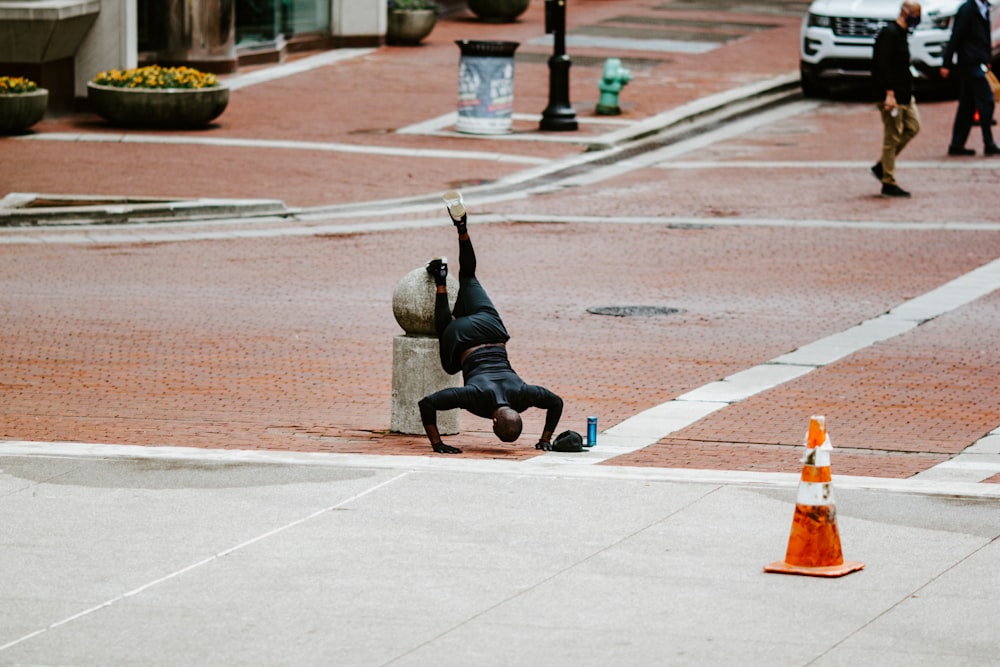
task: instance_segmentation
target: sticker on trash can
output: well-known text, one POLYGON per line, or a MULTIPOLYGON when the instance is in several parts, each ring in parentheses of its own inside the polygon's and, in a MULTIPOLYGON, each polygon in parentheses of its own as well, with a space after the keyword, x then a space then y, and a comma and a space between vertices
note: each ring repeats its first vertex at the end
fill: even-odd
POLYGON ((511 131, 513 104, 514 69, 513 58, 463 56, 460 61, 459 70, 458 115, 455 126, 456 131, 468 133, 491 134, 507 133, 511 131))

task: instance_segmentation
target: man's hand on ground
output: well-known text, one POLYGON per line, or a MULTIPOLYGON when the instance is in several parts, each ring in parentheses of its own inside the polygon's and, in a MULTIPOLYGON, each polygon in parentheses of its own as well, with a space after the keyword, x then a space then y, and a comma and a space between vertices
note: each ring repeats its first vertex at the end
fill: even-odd
POLYGON ((548 442, 543 441, 539 441, 535 446, 536 449, 548 451, 552 451, 552 444, 548 442))
POLYGON ((458 454, 463 453, 461 449, 447 445, 442 442, 435 444, 432 443, 433 450, 438 453, 447 454, 458 454))

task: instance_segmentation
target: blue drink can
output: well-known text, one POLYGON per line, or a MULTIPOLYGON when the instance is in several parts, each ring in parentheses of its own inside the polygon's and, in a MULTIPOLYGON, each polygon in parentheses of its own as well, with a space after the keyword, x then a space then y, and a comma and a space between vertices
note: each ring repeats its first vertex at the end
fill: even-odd
POLYGON ((587 439, 586 446, 589 447, 596 445, 597 441, 597 417, 593 416, 587 417, 587 439))

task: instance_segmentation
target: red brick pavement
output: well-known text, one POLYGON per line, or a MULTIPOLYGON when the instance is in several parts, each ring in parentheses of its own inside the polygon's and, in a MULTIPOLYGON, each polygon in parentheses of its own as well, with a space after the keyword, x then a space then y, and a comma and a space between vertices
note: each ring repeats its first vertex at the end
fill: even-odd
MULTIPOLYGON (((389 303, 397 279, 427 258, 454 250, 454 231, 444 220, 440 228, 347 236, 103 246, 0 246, 0 305, 7 327, 0 357, 4 398, 0 411, 0 437, 10 439, 395 454, 429 451, 420 437, 389 436, 392 337, 399 333, 389 303)), ((998 256, 1000 240, 995 233, 964 233, 782 229, 670 229, 639 226, 502 224, 474 228, 482 276, 512 333, 511 362, 527 381, 551 387, 567 400, 562 427, 583 430, 587 415, 598 414, 602 430, 675 396, 854 325, 998 256), (684 312, 664 318, 617 318, 587 314, 588 307, 623 304, 672 306, 684 312), (831 281, 827 267, 813 260, 815 247, 836 247, 846 270, 831 281)), ((868 472, 889 475, 895 451, 924 452, 898 474, 932 464, 981 436, 989 415, 988 396, 996 396, 995 345, 981 337, 998 301, 991 298, 800 380, 739 404, 675 436, 673 441, 713 446, 689 461, 665 456, 660 445, 621 464, 738 466, 750 455, 757 469, 785 469, 762 444, 796 445, 810 413, 827 412, 834 444, 857 451, 876 467, 868 472), (716 443, 739 443, 749 453, 723 454, 716 443)), ((461 435, 448 440, 478 457, 530 457, 543 415, 527 414, 525 435, 516 447, 500 446, 489 435, 487 422, 466 414, 461 435)))
POLYGON ((665 467, 715 468, 724 459, 733 469, 794 472, 800 466, 795 452, 785 448, 801 444, 810 413, 825 415, 832 443, 839 450, 833 458, 837 471, 844 474, 875 474, 886 477, 907 477, 948 459, 996 428, 1000 378, 992 364, 1000 355, 1000 345, 987 333, 1000 315, 1000 294, 995 293, 899 336, 856 353, 836 363, 719 411, 653 446, 613 462, 624 465, 655 465, 665 467))
MULTIPOLYGON (((954 100, 920 102, 922 132, 908 145, 897 166, 897 180, 915 196, 905 201, 879 197, 880 187, 867 168, 880 158, 881 125, 874 107, 864 101, 824 101, 816 109, 681 156, 672 163, 709 162, 703 169, 652 168, 630 172, 603 182, 600 188, 574 188, 526 201, 512 202, 488 208, 511 214, 533 214, 637 216, 689 216, 697 218, 730 218, 896 222, 917 223, 996 222, 998 218, 994 199, 985 195, 997 182, 996 164, 982 158, 947 158, 946 150, 955 108, 954 100), (910 166, 914 161, 926 165, 921 168, 910 166), (847 163, 847 168, 836 166, 836 162, 847 163)), ((823 257, 831 272, 839 270, 837 247, 825 249, 823 257)))
MULTIPOLYGON (((422 438, 388 434, 391 379, 391 288, 408 269, 454 247, 450 226, 368 235, 107 246, 0 246, 0 309, 5 319, 5 344, 0 350, 0 437, 13 439, 401 454, 429 452, 422 438)), ((483 276, 513 334, 511 361, 527 380, 552 387, 568 402, 562 427, 583 430, 586 415, 597 414, 603 429, 680 394, 854 325, 998 256, 1000 240, 991 232, 742 228, 676 229, 644 226, 507 224, 475 229, 483 276), (684 311, 667 318, 612 318, 586 314, 591 305, 668 305, 684 311)), ((904 477, 945 459, 994 427, 984 401, 996 394, 995 347, 984 341, 997 302, 991 298, 715 415, 618 464, 695 466, 794 471, 808 414, 828 413, 838 472, 904 477)), ((444 19, 422 48, 387 47, 363 58, 234 92, 231 105, 216 126, 193 136, 310 141, 493 152, 553 158, 584 150, 581 146, 477 137, 453 138, 400 135, 388 132, 454 110, 458 55, 454 38, 519 40, 514 111, 538 114, 547 102, 547 47, 527 43, 540 33, 542 3, 534 3, 521 23, 485 26, 462 15, 444 19)), ((266 197, 306 206, 433 192, 502 176, 523 167, 479 160, 442 160, 251 148, 42 142, 0 138, 0 190, 175 197, 266 197)), ((953 102, 922 104, 924 132, 908 149, 898 175, 919 194, 910 203, 880 200, 866 169, 642 170, 594 187, 475 209, 567 215, 658 215, 937 222, 995 220, 990 199, 979 196, 994 172, 963 169, 907 170, 906 160, 941 160, 953 102)), ((628 52, 635 77, 621 96, 626 119, 641 119, 702 96, 794 70, 799 17, 726 15, 775 27, 748 34, 707 55, 628 52)), ((880 130, 869 104, 825 103, 815 111, 684 157, 688 160, 875 161, 880 130)), ((627 4, 582 0, 571 7, 570 26, 599 25, 618 14, 716 20, 719 13, 688 13, 651 0, 627 4)), ((497 445, 484 421, 465 415, 462 435, 449 439, 475 457, 530 458, 541 415, 528 414, 525 438, 515 446, 497 445)), ((572 96, 582 121, 591 116, 604 51, 573 49, 572 96)), ((81 114, 43 121, 36 132, 119 133, 92 116, 81 114)), ((534 126, 518 121, 516 132, 533 135, 534 126)), ((595 131, 583 122, 579 136, 595 131)))
MULTIPOLYGON (((483 24, 466 12, 443 18, 421 47, 385 47, 361 58, 233 91, 229 107, 212 128, 193 132, 171 132, 171 136, 309 141, 406 148, 496 152, 550 158, 579 153, 585 146, 477 137, 454 138, 396 134, 392 131, 455 111, 459 52, 455 39, 520 41, 515 74, 515 114, 540 114, 548 103, 548 58, 553 47, 529 42, 544 35, 544 2, 533 2, 519 23, 483 24)), ((291 206, 314 206, 436 192, 464 184, 493 181, 524 166, 480 160, 451 160, 294 150, 204 146, 180 146, 41 142, 0 139, 0 192, 12 191, 127 196, 263 198, 281 199, 291 206)), ((753 32, 705 55, 573 48, 570 95, 580 119, 593 118, 604 59, 611 55, 633 60, 638 64, 621 98, 626 120, 642 119, 703 96, 795 70, 798 16, 735 15, 731 18, 775 27, 753 32)), ((639 0, 625 4, 603 0, 579 0, 569 9, 569 28, 602 23, 619 15, 718 21, 718 14, 684 11, 655 0, 639 0)), ((121 134, 92 114, 81 114, 47 119, 33 128, 36 133, 65 132, 121 134)), ((517 132, 537 136, 537 124, 518 121, 517 132)), ((582 122, 578 137, 591 135, 599 128, 582 122)))

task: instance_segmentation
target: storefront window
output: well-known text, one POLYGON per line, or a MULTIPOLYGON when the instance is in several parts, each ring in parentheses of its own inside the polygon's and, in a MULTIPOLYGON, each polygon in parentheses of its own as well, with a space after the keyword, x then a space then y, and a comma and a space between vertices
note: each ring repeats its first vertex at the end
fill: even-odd
POLYGON ((279 35, 286 38, 301 34, 330 31, 330 0, 236 0, 236 11, 237 44, 246 46, 261 42, 272 42, 278 39, 279 35))
POLYGON ((284 16, 283 28, 287 34, 299 34, 321 32, 328 32, 331 26, 330 15, 330 0, 286 0, 290 6, 284 16))

